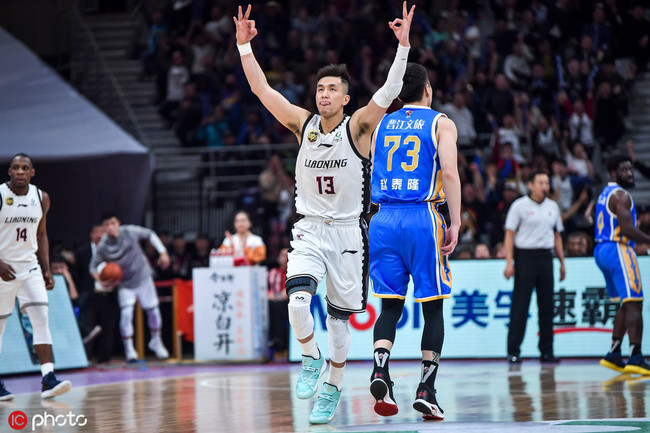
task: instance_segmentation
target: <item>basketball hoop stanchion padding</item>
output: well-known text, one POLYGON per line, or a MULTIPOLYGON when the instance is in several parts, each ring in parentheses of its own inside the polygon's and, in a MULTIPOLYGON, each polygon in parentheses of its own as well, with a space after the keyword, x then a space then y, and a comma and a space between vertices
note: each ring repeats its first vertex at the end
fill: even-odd
POLYGON ((135 310, 135 323, 134 342, 135 348, 138 354, 138 359, 145 359, 144 323, 142 307, 141 309, 139 302, 136 301, 135 310))

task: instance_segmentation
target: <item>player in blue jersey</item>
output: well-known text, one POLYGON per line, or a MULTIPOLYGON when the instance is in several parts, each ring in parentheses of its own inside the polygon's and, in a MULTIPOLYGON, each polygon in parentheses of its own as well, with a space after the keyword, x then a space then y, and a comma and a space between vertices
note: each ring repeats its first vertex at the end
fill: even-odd
POLYGON ((372 200, 380 209, 372 218, 369 229, 370 253, 370 274, 376 296, 382 298, 382 310, 374 328, 374 367, 371 379, 370 391, 376 400, 375 411, 382 416, 394 415, 399 411, 394 400, 388 366, 388 362, 398 323, 403 309, 410 275, 413 279, 415 300, 421 303, 425 323, 421 339, 422 361, 422 373, 413 407, 422 413, 425 419, 441 419, 445 416, 435 397, 436 390, 434 385, 444 337, 444 326, 442 310, 443 299, 450 297, 452 280, 447 257, 456 246, 460 224, 460 181, 457 167, 456 128, 454 123, 443 114, 430 109, 433 93, 424 67, 418 64, 408 63, 404 77, 404 83, 399 98, 405 105, 401 110, 385 116, 375 132, 372 186, 372 200), (442 208, 448 206, 451 224, 445 221, 442 208))
POLYGON ((637 258, 634 249, 634 242, 650 243, 650 237, 636 228, 636 211, 634 203, 627 189, 634 187, 634 175, 632 163, 628 156, 616 155, 608 160, 607 168, 613 181, 604 188, 598 199, 596 206, 596 217, 595 240, 597 244, 594 251, 595 260, 604 275, 608 292, 612 300, 622 302, 615 316, 611 350, 600 360, 600 364, 620 372, 650 375, 650 365, 644 360, 641 350, 643 328, 642 307, 643 295, 637 258), (626 364, 623 360, 621 350, 622 339, 627 331, 630 344, 630 355, 626 364))

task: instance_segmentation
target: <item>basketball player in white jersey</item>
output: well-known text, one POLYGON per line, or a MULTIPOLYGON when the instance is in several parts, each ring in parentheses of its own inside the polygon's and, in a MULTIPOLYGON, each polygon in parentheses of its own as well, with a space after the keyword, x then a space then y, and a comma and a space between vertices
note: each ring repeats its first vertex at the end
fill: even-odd
POLYGON ((286 287, 289 298, 289 320, 303 352, 302 368, 296 388, 297 398, 308 399, 316 393, 318 380, 327 367, 314 338, 314 320, 310 310, 310 303, 319 282, 327 274, 327 324, 331 370, 309 418, 311 424, 321 424, 331 422, 339 401, 344 369, 350 345, 348 322, 351 314, 365 311, 367 299, 368 267, 367 227, 362 217, 367 213, 370 197, 370 140, 373 131, 392 102, 399 94, 410 48, 409 35, 414 6, 408 11, 404 1, 402 18, 388 23, 400 43, 385 84, 375 94, 370 102, 348 117, 343 111, 350 98, 348 92, 349 78, 345 65, 328 65, 318 72, 316 102, 319 113, 315 114, 292 104, 269 85, 263 71, 252 53, 250 42, 257 34, 254 21, 249 19, 251 7, 243 14, 240 5, 235 21, 237 42, 244 71, 252 90, 276 119, 295 134, 300 144, 296 167, 296 211, 302 217, 293 225, 291 247, 289 252, 286 287))
MULTIPOLYGON (((33 345, 41 364, 42 380, 41 398, 51 398, 66 392, 72 387, 70 381, 57 381, 53 366, 52 339, 48 322, 48 296, 46 290, 54 289, 54 281, 49 265, 49 243, 46 231, 46 215, 50 206, 50 199, 47 193, 30 184, 31 179, 35 173, 31 158, 24 154, 17 154, 11 160, 8 173, 10 180, 0 186, 0 343, 8 318, 13 312, 16 299, 18 299, 20 311, 28 315, 33 329, 33 345)), ((11 400, 13 396, 0 380, 0 401, 11 400)))

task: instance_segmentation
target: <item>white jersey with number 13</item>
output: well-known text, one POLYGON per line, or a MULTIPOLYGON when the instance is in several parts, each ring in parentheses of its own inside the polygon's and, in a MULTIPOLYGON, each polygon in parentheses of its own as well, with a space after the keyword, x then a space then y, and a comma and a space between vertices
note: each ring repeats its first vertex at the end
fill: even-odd
POLYGON ((339 125, 327 134, 321 132, 320 116, 313 114, 305 123, 302 134, 301 144, 296 163, 296 210, 299 215, 345 220, 358 218, 368 210, 370 199, 370 175, 371 165, 369 160, 359 154, 352 141, 349 128, 350 117, 345 116, 339 125))

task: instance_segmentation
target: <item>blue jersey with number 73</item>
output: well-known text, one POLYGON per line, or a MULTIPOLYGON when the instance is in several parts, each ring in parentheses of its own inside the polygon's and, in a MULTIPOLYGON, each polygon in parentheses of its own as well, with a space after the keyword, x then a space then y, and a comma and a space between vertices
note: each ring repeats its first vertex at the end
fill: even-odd
POLYGON ((446 201, 442 186, 442 174, 437 150, 436 131, 437 120, 445 115, 427 107, 416 105, 406 105, 401 109, 385 116, 377 127, 372 182, 372 203, 400 203, 429 201, 439 203, 446 201))

